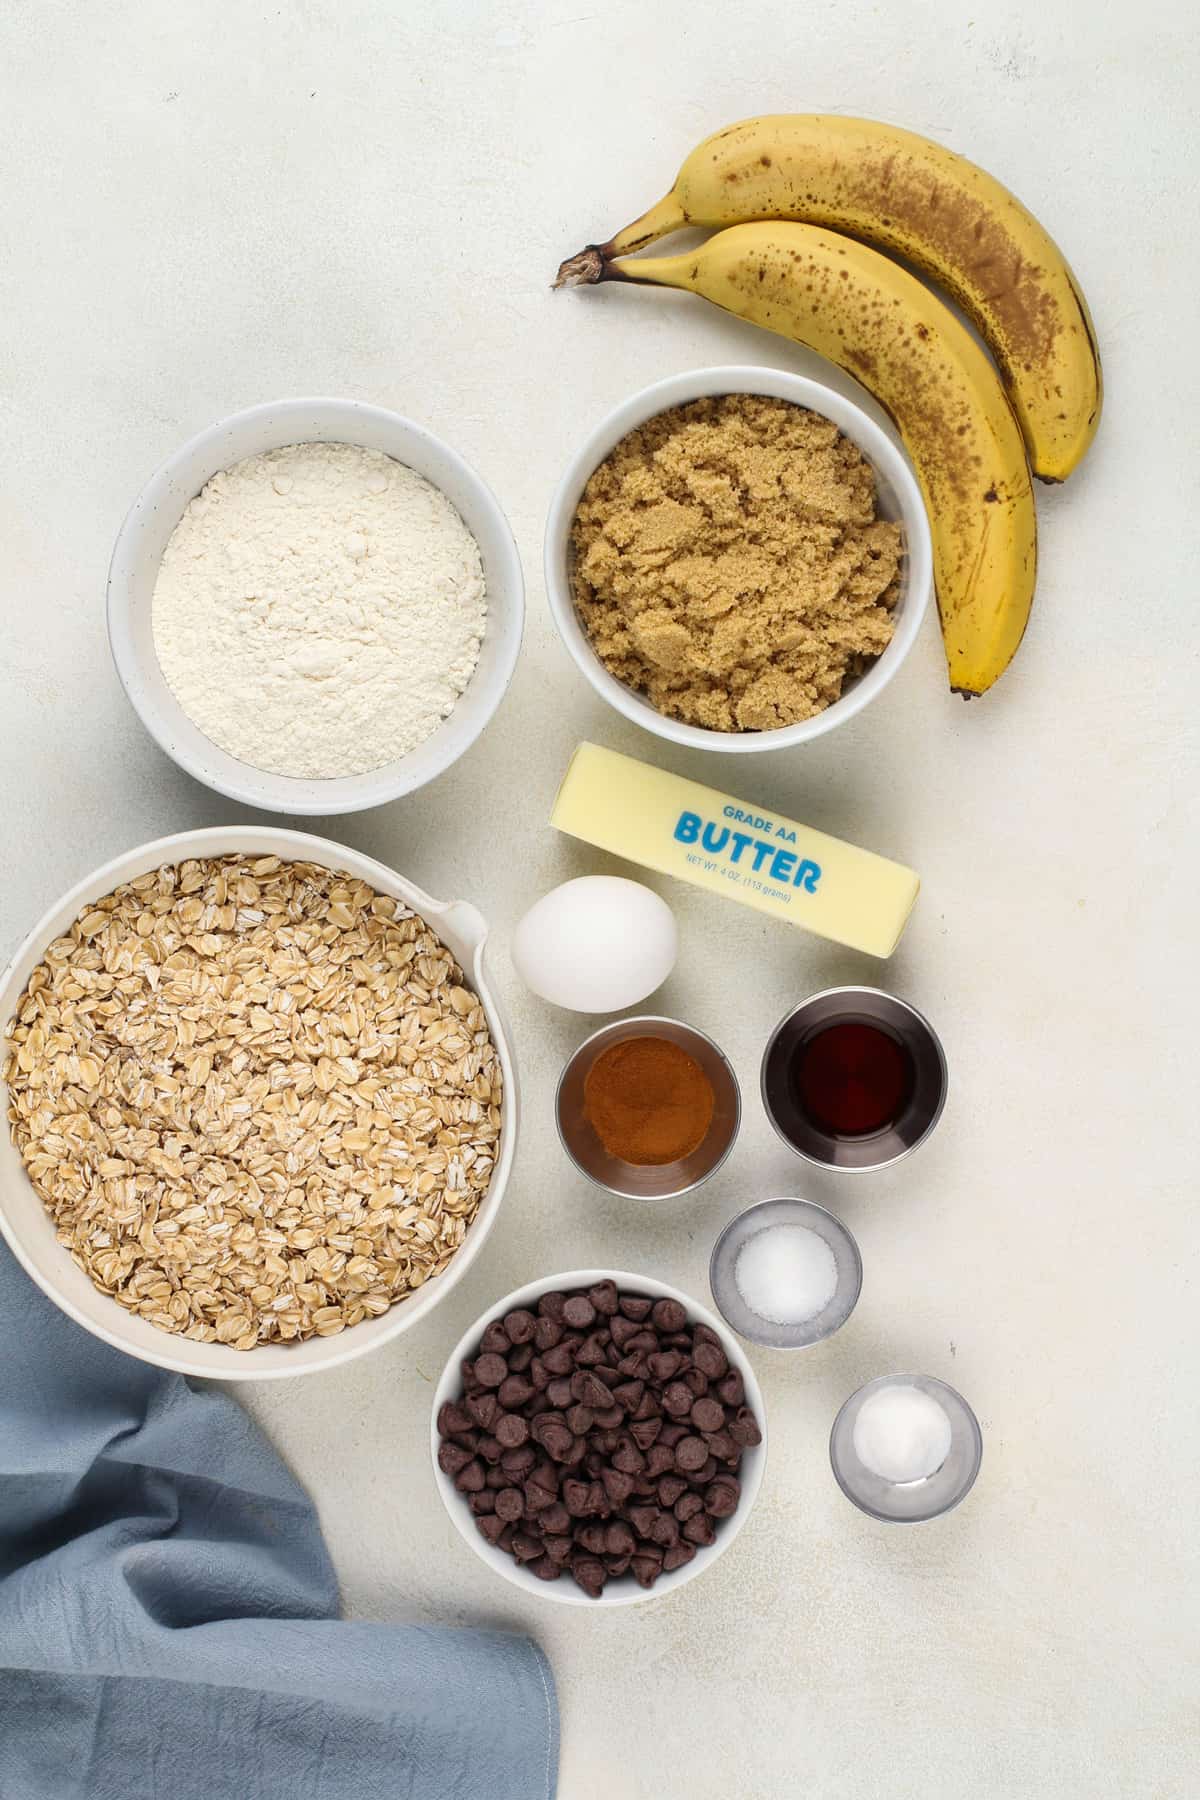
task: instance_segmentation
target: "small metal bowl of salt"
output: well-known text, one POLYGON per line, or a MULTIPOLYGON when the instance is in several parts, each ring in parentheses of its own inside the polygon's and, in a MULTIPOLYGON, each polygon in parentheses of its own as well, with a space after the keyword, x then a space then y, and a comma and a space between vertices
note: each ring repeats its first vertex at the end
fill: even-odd
POLYGON ((710 1261, 710 1288, 717 1307, 730 1326, 743 1338, 768 1348, 805 1349, 829 1337, 846 1322, 858 1301, 862 1284, 862 1260, 856 1240, 839 1219, 816 1203, 797 1198, 771 1198, 746 1209, 728 1224, 715 1244, 710 1261))

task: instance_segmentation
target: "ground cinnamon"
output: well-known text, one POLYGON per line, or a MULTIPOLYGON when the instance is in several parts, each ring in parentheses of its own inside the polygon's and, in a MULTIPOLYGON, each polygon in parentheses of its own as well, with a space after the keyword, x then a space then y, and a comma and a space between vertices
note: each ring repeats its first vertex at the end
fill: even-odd
POLYGON ((664 1038, 635 1037, 611 1045, 596 1058, 584 1081, 584 1112, 610 1156, 638 1166, 658 1166, 677 1162, 699 1147, 707 1134, 715 1106, 714 1088, 698 1062, 680 1046, 664 1038))

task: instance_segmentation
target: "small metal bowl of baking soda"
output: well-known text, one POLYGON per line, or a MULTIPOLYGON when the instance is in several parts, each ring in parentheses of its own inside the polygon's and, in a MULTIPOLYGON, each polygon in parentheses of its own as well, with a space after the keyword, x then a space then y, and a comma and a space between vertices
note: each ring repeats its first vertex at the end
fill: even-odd
POLYGON ((176 451, 150 480, 120 528, 110 567, 107 600, 110 647, 129 700, 160 747, 194 778, 242 803, 279 813, 328 816, 376 806, 419 788, 449 767, 480 735, 505 695, 521 644, 524 604, 520 561, 508 522, 490 490, 454 450, 412 421, 362 402, 317 397, 254 406, 211 426, 176 451))

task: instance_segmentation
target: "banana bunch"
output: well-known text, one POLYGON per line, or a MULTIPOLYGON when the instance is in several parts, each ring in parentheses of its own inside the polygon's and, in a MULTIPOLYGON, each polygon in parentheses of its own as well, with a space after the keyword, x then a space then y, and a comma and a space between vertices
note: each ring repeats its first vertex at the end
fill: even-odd
POLYGON ((861 380, 895 420, 922 487, 932 531, 937 594, 951 686, 965 695, 981 694, 997 680, 1015 653, 1030 614, 1036 574, 1036 521, 1029 467, 1043 480, 1062 481, 1081 461, 1098 425, 1102 395, 1099 359, 1087 307, 1061 252, 1037 221, 991 175, 929 140, 873 121, 814 115, 783 115, 745 121, 707 138, 687 159, 669 195, 605 244, 590 246, 561 265, 556 286, 620 279, 684 289, 816 351, 861 380), (645 258, 631 254, 686 225, 716 228, 716 235, 683 256, 645 258), (994 362, 946 305, 892 256, 898 256, 952 297, 978 331, 994 362))

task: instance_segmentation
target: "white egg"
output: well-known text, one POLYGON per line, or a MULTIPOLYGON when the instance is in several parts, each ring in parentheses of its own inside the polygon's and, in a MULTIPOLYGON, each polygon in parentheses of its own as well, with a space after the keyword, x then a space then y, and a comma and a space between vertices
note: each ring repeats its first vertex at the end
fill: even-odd
POLYGON ((516 927, 510 952, 517 972, 532 992, 556 1005, 583 1013, 609 1013, 635 1005, 660 986, 673 969, 678 949, 677 927, 671 909, 657 894, 638 882, 606 875, 573 879, 548 892, 528 910, 516 927))

